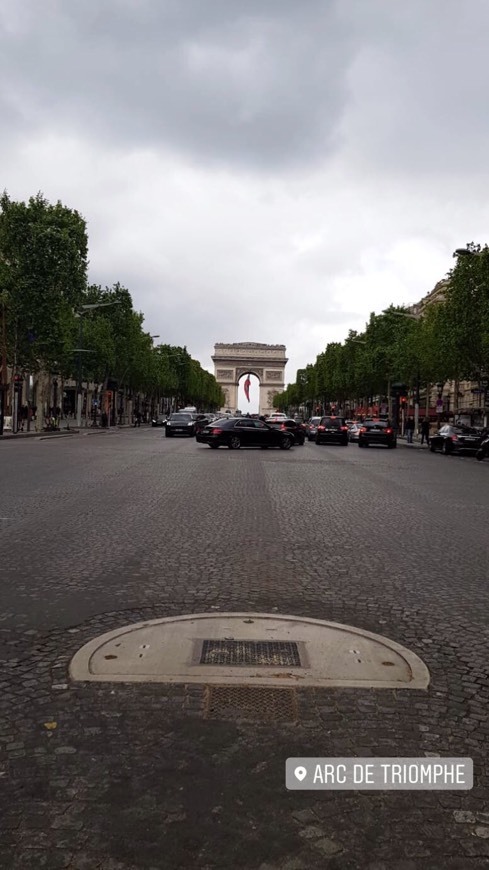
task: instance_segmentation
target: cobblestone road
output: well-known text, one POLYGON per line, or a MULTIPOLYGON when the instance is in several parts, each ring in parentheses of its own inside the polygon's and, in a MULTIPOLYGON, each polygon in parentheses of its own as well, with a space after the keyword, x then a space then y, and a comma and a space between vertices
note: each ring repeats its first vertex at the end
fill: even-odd
POLYGON ((307 870, 311 868, 403 870, 489 867, 488 570, 489 464, 401 447, 396 451, 306 445, 289 451, 213 451, 187 440, 163 439, 159 431, 143 429, 42 441, 35 439, 0 444, 0 867, 77 870, 147 870, 183 868, 271 870, 307 870), (383 634, 420 654, 432 674, 428 691, 338 689, 299 691, 300 717, 298 723, 203 719, 201 686, 130 684, 71 684, 67 676, 68 660, 84 642, 108 630, 143 619, 219 610, 276 612, 332 620, 383 634), (476 782, 471 792, 287 792, 283 783, 286 756, 428 756, 435 754, 473 756, 476 782))

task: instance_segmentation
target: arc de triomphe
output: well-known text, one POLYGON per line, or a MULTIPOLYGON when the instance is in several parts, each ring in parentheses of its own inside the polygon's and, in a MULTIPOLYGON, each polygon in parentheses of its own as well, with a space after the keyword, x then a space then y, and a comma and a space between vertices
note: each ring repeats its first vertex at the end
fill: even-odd
POLYGON ((232 344, 215 343, 212 359, 215 367, 215 376, 226 397, 224 406, 221 411, 230 410, 234 413, 238 408, 238 386, 240 378, 244 375, 250 373, 255 375, 259 381, 259 414, 268 414, 273 408, 273 399, 276 394, 282 392, 285 386, 285 367, 288 362, 285 345, 271 345, 262 343, 245 342, 232 344))

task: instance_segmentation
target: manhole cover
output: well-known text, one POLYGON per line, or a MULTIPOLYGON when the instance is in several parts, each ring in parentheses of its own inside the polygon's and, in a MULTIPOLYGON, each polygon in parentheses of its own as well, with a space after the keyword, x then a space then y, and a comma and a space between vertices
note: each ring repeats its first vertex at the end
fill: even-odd
POLYGON ((240 613, 181 615, 179 616, 126 625, 90 641, 76 653, 70 664, 71 678, 81 681, 190 683, 263 687, 332 687, 343 686, 369 688, 426 688, 429 683, 429 672, 421 659, 409 650, 388 638, 355 627, 314 619, 274 614, 240 613))
POLYGON ((245 641, 232 640, 203 640, 200 663, 207 665, 218 665, 245 666, 250 665, 284 667, 301 667, 301 662, 297 643, 289 642, 245 641))
POLYGON ((279 721, 296 722, 299 717, 296 692, 292 689, 277 689, 257 688, 245 686, 206 686, 204 700, 204 719, 236 719, 258 721, 279 721))

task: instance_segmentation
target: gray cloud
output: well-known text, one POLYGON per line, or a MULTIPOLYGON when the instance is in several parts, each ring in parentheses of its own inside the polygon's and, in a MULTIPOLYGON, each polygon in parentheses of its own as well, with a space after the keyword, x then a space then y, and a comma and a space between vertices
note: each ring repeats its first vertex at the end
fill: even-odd
POLYGON ((171 343, 184 344, 208 367, 214 342, 247 340, 286 343, 290 358, 288 377, 316 356, 329 340, 342 340, 350 327, 361 329, 372 310, 422 297, 452 265, 451 251, 469 239, 484 241, 489 219, 486 159, 489 127, 484 110, 488 78, 485 38, 489 21, 487 0, 471 0, 463 12, 457 0, 412 0, 405 4, 373 0, 85 0, 4 0, 0 7, 0 105, 4 133, 0 139, 1 183, 14 198, 25 198, 41 189, 51 202, 59 198, 86 216, 90 235, 91 280, 110 284, 118 280, 128 286, 150 332, 171 343))
POLYGON ((82 4, 70 0, 41 4, 34 0, 25 0, 19 22, 12 5, 4 15, 11 27, 3 39, 0 70, 6 92, 12 89, 29 109, 32 128, 70 129, 85 137, 101 139, 124 148, 145 146, 171 148, 200 162, 278 168, 324 158, 337 143, 337 129, 346 98, 346 72, 352 60, 355 40, 337 13, 337 2, 318 0, 263 0, 243 3, 239 0, 186 0, 182 2, 131 2, 87 0, 82 4))

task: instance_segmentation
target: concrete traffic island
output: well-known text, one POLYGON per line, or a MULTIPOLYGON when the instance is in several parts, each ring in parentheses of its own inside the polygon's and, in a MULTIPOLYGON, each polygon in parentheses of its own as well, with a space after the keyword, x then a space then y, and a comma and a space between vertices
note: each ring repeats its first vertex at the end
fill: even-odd
POLYGON ((429 672, 422 660, 409 650, 387 638, 349 626, 308 618, 257 613, 187 615, 127 625, 89 641, 74 656, 70 665, 70 676, 74 681, 187 683, 316 688, 343 687, 403 689, 426 689, 429 684, 429 672))

